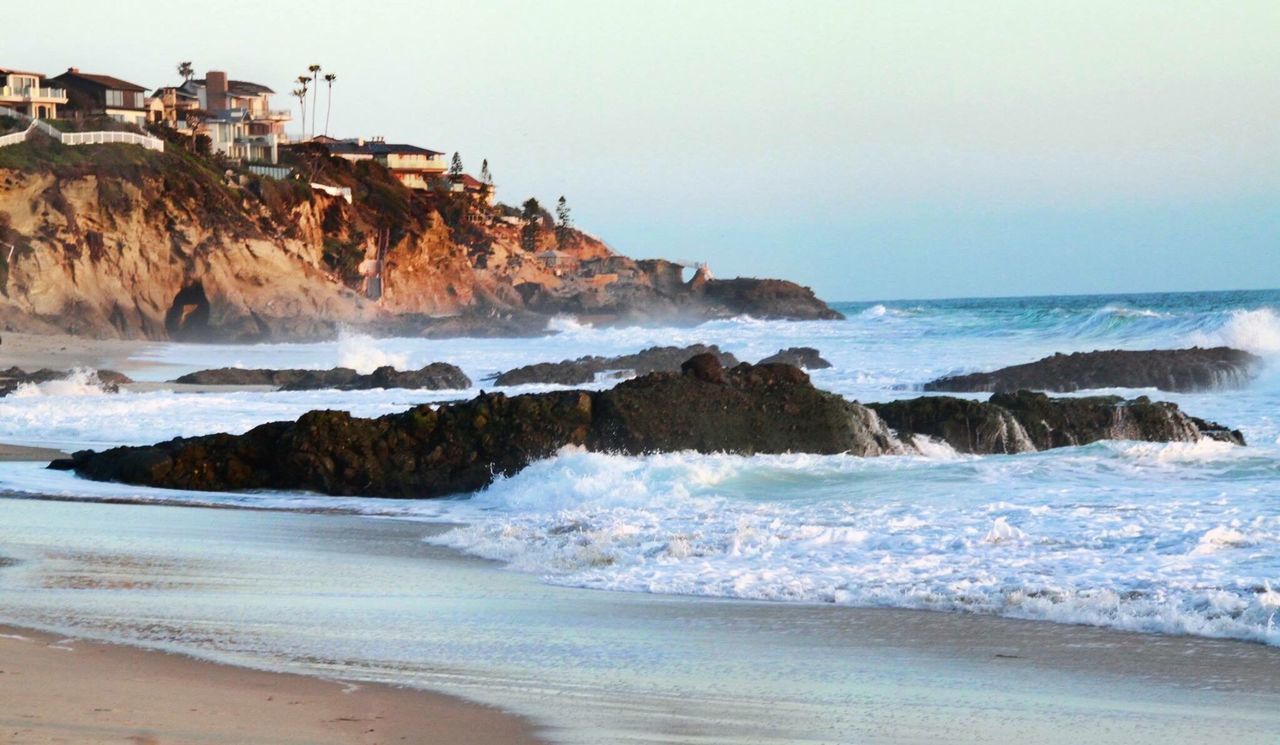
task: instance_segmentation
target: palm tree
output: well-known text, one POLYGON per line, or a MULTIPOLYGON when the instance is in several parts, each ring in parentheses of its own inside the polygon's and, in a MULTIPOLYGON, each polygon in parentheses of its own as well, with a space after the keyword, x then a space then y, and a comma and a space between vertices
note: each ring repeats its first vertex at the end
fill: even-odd
POLYGON ((328 136, 331 110, 332 88, 333 83, 336 79, 336 74, 332 73, 327 73, 323 79, 328 85, 326 120, 326 126, 324 132, 325 136, 328 136))
MULTIPOLYGON (((316 85, 321 67, 319 64, 313 64, 308 67, 308 69, 311 74, 311 81, 312 85, 316 85)), ((316 122, 315 113, 318 96, 313 99, 312 133, 314 136, 314 129, 316 122)))
POLYGON ((305 131, 305 100, 307 93, 306 87, 301 87, 293 90, 291 94, 300 101, 304 121, 303 128, 302 139, 306 140, 305 131))
POLYGON ((302 138, 305 142, 307 138, 305 101, 311 79, 310 77, 305 75, 297 77, 297 82, 301 84, 301 88, 293 92, 297 96, 301 92, 300 96, 302 119, 302 138))
POLYGON ((179 63, 177 70, 183 78, 185 82, 189 81, 195 73, 192 61, 184 61, 179 63))

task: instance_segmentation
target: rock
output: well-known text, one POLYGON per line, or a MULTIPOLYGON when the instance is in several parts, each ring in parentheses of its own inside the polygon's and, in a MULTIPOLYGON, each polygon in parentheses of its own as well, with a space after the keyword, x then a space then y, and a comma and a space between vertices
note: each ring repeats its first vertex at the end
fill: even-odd
POLYGON ((312 411, 294 422, 267 423, 239 436, 223 434, 173 440, 148 447, 122 447, 100 452, 82 451, 49 467, 73 470, 85 477, 151 486, 198 490, 301 489, 337 495, 427 498, 473 491, 572 445, 593 451, 638 454, 687 450, 744 454, 796 452, 872 456, 912 451, 916 434, 942 438, 963 452, 1007 453, 1088 442, 1105 437, 1192 441, 1207 437, 1242 443, 1238 434, 1184 415, 1172 404, 1113 398, 1053 399, 1032 392, 996 396, 988 403, 938 397, 864 406, 813 387, 804 371, 788 365, 739 365, 726 371, 710 353, 690 359, 683 373, 652 373, 601 391, 568 390, 511 397, 498 393, 433 408, 430 404, 374 419, 357 418, 340 411, 312 411))
POLYGON ((757 318, 799 320, 843 320, 844 316, 816 297, 811 289, 785 280, 744 278, 722 280, 710 279, 701 284, 698 291, 706 305, 721 309, 726 315, 749 315, 757 318))
POLYGON ((905 441, 922 434, 943 441, 961 453, 1014 453, 1081 445, 1110 438, 1159 442, 1193 442, 1208 438, 1244 446, 1244 439, 1240 432, 1184 414, 1176 404, 1150 401, 1146 396, 1127 401, 1117 396, 1071 398, 1051 398, 1045 394, 1026 390, 1008 394, 994 394, 988 402, 929 396, 914 399, 867 405, 905 441))
POLYGON ((690 376, 700 381, 722 385, 727 384, 724 368, 717 356, 709 353, 704 353, 692 357, 682 364, 681 369, 682 374, 690 376))
POLYGON ((200 371, 179 377, 172 382, 180 384, 248 386, 253 385, 273 386, 289 391, 325 389, 360 390, 379 388, 395 388, 441 390, 459 390, 471 387, 471 380, 457 367, 451 364, 436 362, 417 370, 399 371, 386 365, 365 376, 349 368, 339 367, 328 370, 220 368, 200 371))
POLYGON ((428 405, 375 419, 357 419, 344 412, 315 411, 294 422, 268 423, 239 436, 222 434, 174 440, 147 447, 124 447, 97 453, 82 451, 52 467, 73 469, 87 478, 197 490, 306 489, 330 494, 405 497, 434 497, 474 490, 571 444, 598 451, 638 454, 684 450, 743 453, 795 451, 873 455, 900 450, 894 438, 867 409, 812 387, 802 372, 790 367, 741 365, 723 373, 723 382, 714 383, 678 373, 654 373, 600 392, 560 391, 511 397, 486 393, 472 400, 433 408, 428 405))
POLYGON ((1252 378, 1262 362, 1261 358, 1246 352, 1225 347, 1207 349, 1197 348, 1176 350, 1124 351, 1117 350, 1055 355, 1030 363, 1003 368, 993 372, 944 377, 925 384, 926 391, 977 392, 1009 392, 1026 389, 1066 392, 1098 388, 1153 388, 1176 392, 1244 387, 1252 378))
MULTIPOLYGON (((9 395, 23 384, 37 384, 59 380, 66 380, 76 374, 77 370, 54 370, 46 368, 29 373, 17 367, 12 367, 7 370, 0 371, 0 397, 9 395)), ((134 382, 127 376, 114 370, 89 370, 88 382, 98 384, 105 392, 117 393, 120 385, 134 382)))
POLYGON ((819 350, 811 347, 792 347, 783 349, 772 355, 761 360, 759 364, 786 364, 808 370, 832 368, 832 364, 821 357, 819 350))
POLYGON ((295 380, 281 386, 281 390, 293 391, 332 388, 343 390, 391 389, 462 390, 471 387, 471 380, 457 367, 451 364, 435 362, 416 370, 400 371, 391 366, 381 366, 368 375, 356 375, 348 379, 334 382, 322 371, 314 375, 304 375, 295 380))
POLYGON ((737 365, 738 361, 732 354, 720 351, 717 346, 696 344, 686 347, 651 347, 634 354, 608 358, 596 356, 588 356, 556 363, 538 363, 517 368, 498 374, 492 381, 499 386, 511 386, 537 383, 544 384, 579 385, 590 383, 601 373, 629 371, 641 375, 657 372, 679 372, 683 363, 696 355, 707 353, 715 355, 723 366, 731 367, 737 365))

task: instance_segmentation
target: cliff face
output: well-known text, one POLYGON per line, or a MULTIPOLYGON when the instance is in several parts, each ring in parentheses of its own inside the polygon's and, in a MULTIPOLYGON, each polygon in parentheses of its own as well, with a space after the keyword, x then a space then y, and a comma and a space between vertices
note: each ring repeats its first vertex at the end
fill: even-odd
POLYGON ((638 262, 617 254, 602 242, 575 230, 558 237, 549 220, 538 221, 531 230, 515 216, 464 194, 410 192, 374 163, 354 165, 313 152, 298 155, 299 180, 273 181, 234 172, 174 147, 161 154, 126 145, 67 148, 50 141, 0 148, 0 326, 12 330, 158 339, 312 338, 330 335, 339 324, 405 333, 472 332, 485 325, 527 330, 542 328, 544 314, 575 313, 619 323, 677 316, 695 319, 743 313, 803 318, 833 317, 833 313, 804 287, 773 281, 766 303, 734 284, 732 292, 719 292, 716 280, 683 281, 680 266, 660 261, 638 262), (311 180, 352 190, 352 201, 309 188, 311 180))

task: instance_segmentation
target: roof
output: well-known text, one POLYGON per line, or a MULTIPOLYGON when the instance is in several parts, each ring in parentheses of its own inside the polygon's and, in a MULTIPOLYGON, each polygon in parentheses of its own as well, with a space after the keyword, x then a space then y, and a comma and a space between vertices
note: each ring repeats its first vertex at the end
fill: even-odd
POLYGON ((115 90, 147 91, 144 87, 111 76, 78 72, 73 68, 58 76, 57 79, 63 79, 72 78, 79 79, 100 87, 115 90))
POLYGON ((329 143, 323 143, 329 150, 331 154, 363 154, 374 155, 407 154, 440 155, 444 153, 412 145, 399 143, 389 143, 374 141, 366 141, 362 144, 352 140, 346 140, 329 143))
POLYGON ((465 188, 472 189, 479 189, 489 186, 486 183, 474 177, 469 174, 463 173, 457 180, 464 185, 465 188))
MULTIPOLYGON (((235 96, 253 96, 263 94, 270 94, 274 95, 275 91, 264 85, 247 81, 233 80, 228 79, 227 84, 228 94, 235 96)), ((201 86, 207 86, 206 79, 202 78, 198 79, 192 79, 191 82, 201 86)))
POLYGON ((0 68, 0 74, 6 75, 10 74, 25 75, 30 75, 44 78, 45 74, 31 71, 26 71, 7 68, 0 68))
POLYGON ((179 86, 163 86, 153 89, 153 95, 158 96, 171 90, 175 92, 176 96, 180 98, 185 98, 194 100, 198 100, 199 97, 183 89, 179 86))

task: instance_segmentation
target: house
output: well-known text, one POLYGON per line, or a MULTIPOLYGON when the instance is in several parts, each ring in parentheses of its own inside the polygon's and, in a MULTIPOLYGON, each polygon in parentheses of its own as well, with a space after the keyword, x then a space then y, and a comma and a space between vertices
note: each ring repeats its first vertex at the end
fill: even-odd
POLYGON ((166 125, 173 129, 184 131, 189 129, 187 121, 191 113, 202 111, 198 97, 179 86, 164 86, 154 90, 148 101, 152 122, 166 125), (155 112, 157 102, 159 106, 159 113, 155 112))
POLYGON ((0 105, 12 109, 32 118, 57 118, 57 107, 68 103, 67 92, 64 88, 47 87, 44 74, 0 68, 0 105))
POLYGON ((147 123, 147 107, 144 87, 107 75, 83 73, 77 68, 73 67, 49 81, 67 92, 66 112, 78 118, 107 117, 117 121, 142 126, 147 123))
POLYGON ((434 181, 448 169, 443 153, 407 144, 387 143, 379 137, 372 140, 354 139, 323 143, 331 155, 352 161, 373 160, 385 166, 402 183, 410 188, 425 190, 430 189, 434 181))
POLYGON ((448 189, 451 193, 464 194, 483 201, 487 204, 493 205, 495 189, 493 185, 480 180, 468 174, 464 173, 457 176, 450 176, 447 181, 448 189))
POLYGON ((278 163, 278 145, 286 141, 285 126, 292 116, 288 110, 272 110, 270 104, 271 88, 257 83, 229 79, 224 71, 209 71, 205 78, 185 80, 181 85, 158 88, 150 102, 159 104, 159 114, 155 118, 173 128, 194 135, 205 135, 210 138, 212 151, 234 159, 256 163, 278 163))

